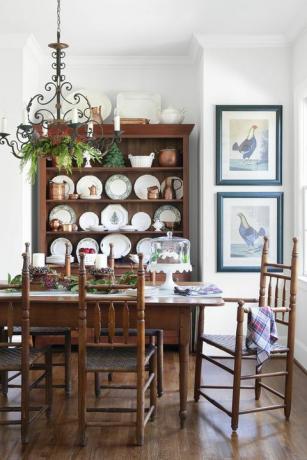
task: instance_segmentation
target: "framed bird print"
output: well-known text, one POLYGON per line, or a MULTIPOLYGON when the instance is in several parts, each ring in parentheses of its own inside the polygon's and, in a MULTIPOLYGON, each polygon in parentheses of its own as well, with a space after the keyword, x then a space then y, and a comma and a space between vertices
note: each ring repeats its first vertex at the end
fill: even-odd
POLYGON ((235 105, 233 106, 228 105, 224 106, 216 106, 216 185, 280 185, 282 181, 282 106, 235 105))
POLYGON ((281 264, 283 260, 283 193, 279 192, 222 192, 217 194, 217 272, 255 272, 259 271, 261 263, 261 256, 264 236, 269 237, 269 252, 270 260, 281 264))

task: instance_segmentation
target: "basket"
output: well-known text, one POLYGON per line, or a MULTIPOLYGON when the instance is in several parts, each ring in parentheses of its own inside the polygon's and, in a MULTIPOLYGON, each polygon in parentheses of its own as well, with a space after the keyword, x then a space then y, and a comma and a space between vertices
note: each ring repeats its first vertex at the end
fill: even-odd
POLYGON ((135 168, 142 168, 151 167, 152 165, 152 163, 155 157, 155 153, 153 152, 148 155, 144 156, 134 156, 130 154, 129 153, 128 157, 131 163, 131 166, 135 168))

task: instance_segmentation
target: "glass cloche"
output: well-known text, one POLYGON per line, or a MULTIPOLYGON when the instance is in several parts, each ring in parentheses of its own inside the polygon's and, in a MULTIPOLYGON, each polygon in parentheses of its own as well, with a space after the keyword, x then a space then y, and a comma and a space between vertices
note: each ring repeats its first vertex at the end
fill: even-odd
POLYGON ((184 272, 191 271, 192 269, 190 261, 190 241, 186 239, 177 237, 173 237, 172 232, 168 232, 166 236, 153 239, 151 245, 150 262, 149 260, 148 270, 154 272, 161 272, 166 273, 166 280, 160 289, 173 290, 175 285, 172 278, 172 274, 176 272, 184 272))

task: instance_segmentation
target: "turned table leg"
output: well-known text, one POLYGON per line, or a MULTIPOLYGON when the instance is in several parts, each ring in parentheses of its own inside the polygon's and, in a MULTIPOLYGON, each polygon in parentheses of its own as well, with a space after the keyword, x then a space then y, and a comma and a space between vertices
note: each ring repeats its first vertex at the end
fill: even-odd
POLYGON ((180 402, 180 412, 179 410, 180 422, 181 428, 184 428, 186 417, 187 419, 187 403, 188 387, 189 365, 189 351, 190 329, 190 308, 181 308, 180 315, 179 345, 179 357, 180 361, 179 380, 180 402))

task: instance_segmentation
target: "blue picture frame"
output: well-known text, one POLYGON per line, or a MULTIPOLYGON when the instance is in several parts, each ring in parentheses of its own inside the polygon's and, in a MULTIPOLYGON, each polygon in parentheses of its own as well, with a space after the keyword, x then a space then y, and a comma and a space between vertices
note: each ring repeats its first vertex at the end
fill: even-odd
MULTIPOLYGON (((216 105, 216 185, 282 185, 282 105, 216 105), (223 176, 223 169, 224 157, 226 154, 223 150, 224 141, 223 136, 225 136, 223 128, 223 114, 227 112, 271 112, 275 113, 275 133, 270 134, 275 137, 275 147, 274 151, 269 151, 268 146, 268 139, 266 144, 267 152, 266 164, 268 168, 269 162, 268 156, 275 155, 275 177, 267 179, 259 178, 259 171, 257 171, 258 178, 252 179, 252 170, 246 169, 249 178, 244 178, 244 170, 239 169, 243 167, 247 167, 242 164, 246 162, 252 163, 252 158, 243 159, 248 154, 240 150, 240 156, 242 153, 242 159, 232 161, 242 162, 241 166, 238 165, 238 179, 234 178, 236 173, 232 170, 231 174, 232 178, 227 178, 223 176)), ((236 150, 239 150, 243 143, 244 137, 240 136, 233 146, 236 144, 236 150)), ((246 132, 247 138, 244 140, 247 141, 250 131, 246 132)), ((262 163, 258 160, 257 165, 262 163)))
MULTIPOLYGON (((260 261, 261 247, 259 246, 257 255, 259 258, 259 265, 249 265, 247 256, 245 265, 235 265, 236 255, 233 257, 234 265, 225 263, 224 257, 225 253, 224 229, 231 231, 231 222, 227 221, 227 228, 224 221, 225 200, 247 199, 246 206, 252 207, 252 198, 260 198, 265 206, 265 199, 272 199, 276 200, 276 223, 274 223, 275 231, 275 235, 269 235, 270 238, 276 238, 276 260, 272 260, 272 262, 283 263, 283 192, 219 192, 217 195, 217 272, 260 272, 260 261)), ((264 236, 265 231, 261 233, 261 227, 258 231, 259 244, 262 240, 261 236, 264 236)), ((241 247, 245 242, 242 236, 242 242, 241 247)), ((230 254, 232 255, 232 250, 230 250, 230 254)), ((241 221, 242 224, 242 217, 240 217, 241 221)), ((241 224, 238 224, 240 229, 241 224)))

